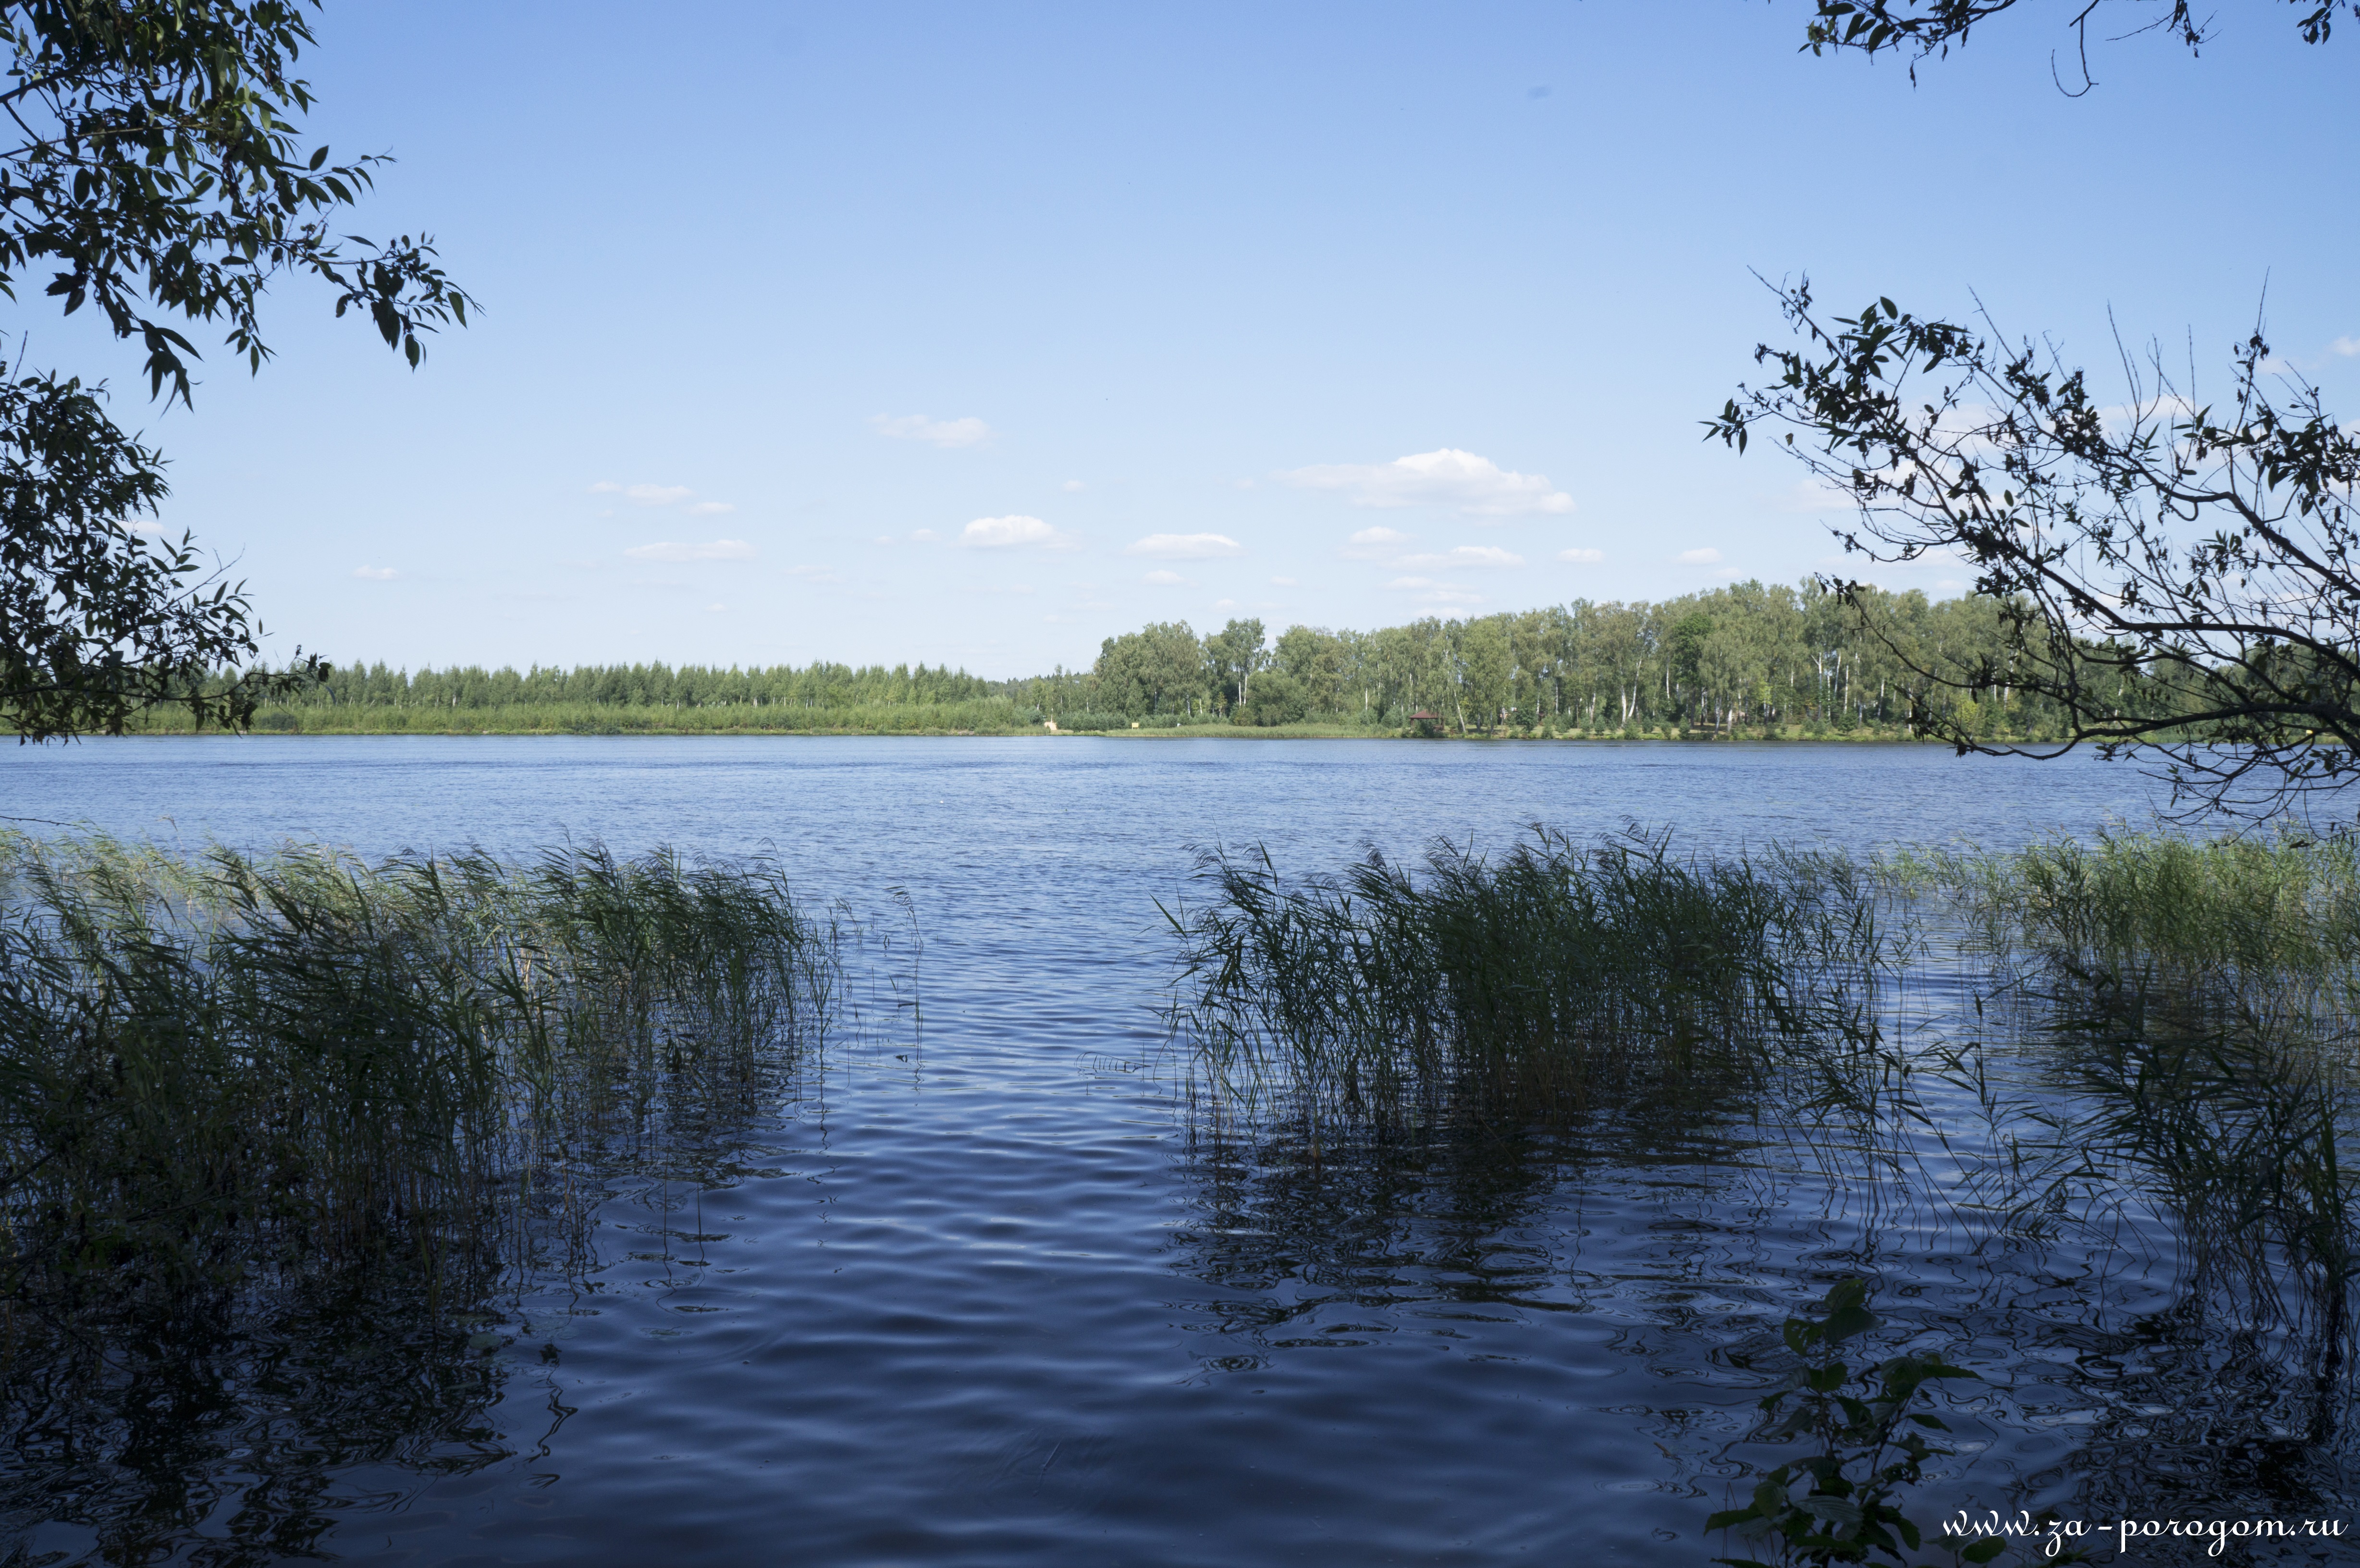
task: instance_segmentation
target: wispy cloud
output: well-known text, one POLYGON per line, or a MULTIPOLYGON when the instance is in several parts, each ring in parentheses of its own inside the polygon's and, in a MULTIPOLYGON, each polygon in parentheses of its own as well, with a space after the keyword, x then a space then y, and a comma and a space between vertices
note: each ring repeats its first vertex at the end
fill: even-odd
POLYGON ((1355 505, 1376 507, 1436 506, 1477 518, 1568 514, 1576 508, 1571 495, 1555 489, 1546 476, 1504 470, 1487 458, 1458 449, 1447 448, 1374 464, 1322 464, 1291 470, 1276 476, 1296 487, 1348 493, 1355 505))
POLYGON ((748 561, 756 558, 758 552, 752 544, 740 540, 721 539, 705 542, 684 542, 664 541, 628 548, 623 552, 628 558, 642 561, 676 563, 712 561, 748 561))
POLYGON ((590 494, 619 495, 638 504, 653 506, 670 506, 691 497, 695 492, 689 486, 646 484, 621 485, 611 481, 599 481, 587 487, 590 494))
POLYGON ((898 439, 920 441, 944 448, 973 447, 989 440, 994 433, 985 421, 974 416, 939 421, 921 413, 896 417, 880 414, 872 417, 870 422, 879 434, 898 439))
POLYGON ((1039 517, 1022 515, 1011 515, 1003 517, 978 518, 968 523, 955 542, 964 547, 1000 548, 1039 546, 1053 548, 1070 548, 1076 542, 1039 517))
POLYGON ((369 565, 364 565, 355 569, 352 575, 356 578, 373 581, 392 581, 400 574, 394 569, 369 565))
POLYGON ((1140 579, 1142 583, 1162 586, 1195 586, 1193 580, 1187 579, 1176 572, 1167 569, 1159 569, 1146 573, 1140 579))
POLYGON ((1290 577, 1273 577, 1269 580, 1273 585, 1287 589, 1295 589, 1301 586, 1299 580, 1290 577))
POLYGON ((2337 355, 2346 357, 2360 356, 2360 339, 2347 335, 2338 337, 2329 345, 2332 352, 2337 355))
POLYGON ((716 501, 699 502, 688 508, 691 515, 716 516, 732 513, 737 509, 734 504, 716 501))
POLYGON ((1722 559, 1721 554, 1716 548, 1706 547, 1681 550, 1675 560, 1681 565, 1699 566, 1718 564, 1722 559))
POLYGON ((1559 551, 1556 558, 1558 561, 1578 564, 1597 564, 1605 561, 1604 553, 1597 549, 1583 547, 1575 547, 1559 551))
POLYGON ((1394 554, 1396 547, 1412 541, 1413 536, 1385 527, 1373 527, 1356 531, 1338 553, 1345 559, 1370 561, 1388 559, 1394 554))
POLYGON ((1229 537, 1215 533, 1178 534, 1160 533, 1144 537, 1127 548, 1125 553, 1162 560, 1201 560, 1243 554, 1244 547, 1229 537))
POLYGON ((1087 488, 1085 482, 1078 479, 1070 479, 1063 483, 1062 489, 1067 493, 1079 493, 1087 488))
POLYGON ((1419 569, 1488 568, 1508 568, 1524 566, 1524 558, 1505 550, 1495 547, 1460 546, 1445 553, 1411 555, 1401 558, 1395 564, 1402 567, 1419 569))

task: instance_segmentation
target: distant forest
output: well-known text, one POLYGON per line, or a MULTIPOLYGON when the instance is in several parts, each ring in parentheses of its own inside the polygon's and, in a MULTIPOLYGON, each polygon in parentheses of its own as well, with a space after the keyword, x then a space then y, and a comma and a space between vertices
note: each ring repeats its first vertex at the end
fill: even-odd
MULTIPOLYGON (((1917 671, 1972 669, 1987 655, 2004 670, 2001 619, 1989 600, 1876 593, 1867 604, 1885 633, 1867 631, 1861 615, 1813 583, 1790 588, 1747 582, 1658 603, 1590 603, 1459 620, 1430 618, 1370 632, 1291 626, 1271 638, 1260 620, 1234 620, 1209 635, 1175 621, 1107 638, 1092 669, 998 681, 923 666, 716 668, 663 665, 397 670, 352 664, 259 713, 256 728, 282 731, 429 731, 1010 733, 1053 724, 1065 732, 1226 726, 1567 735, 1906 735, 1918 704, 1961 717, 1980 734, 2037 737, 2055 732, 2057 718, 2004 683, 1960 691, 1917 671)), ((2125 706, 2163 699, 2125 688, 2125 706)))

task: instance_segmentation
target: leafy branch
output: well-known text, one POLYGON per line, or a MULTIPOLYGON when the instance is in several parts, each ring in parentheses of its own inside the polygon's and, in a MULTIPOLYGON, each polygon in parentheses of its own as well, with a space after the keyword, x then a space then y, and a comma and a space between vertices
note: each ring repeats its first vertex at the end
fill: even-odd
MULTIPOLYGON (((2159 756, 2177 796, 2209 810, 2272 811, 2353 781, 2360 751, 2360 444, 2323 407, 2317 388, 2281 373, 2259 328, 2234 350, 2233 394, 2224 404, 2199 406, 2151 350, 2144 365, 2122 354, 2126 399, 2108 406, 2047 343, 2008 343, 1986 319, 1981 329, 1914 314, 1879 298, 1851 316, 1821 320, 1808 282, 1774 287, 1800 344, 1755 351, 1775 379, 1732 397, 1706 431, 1740 452, 1765 426, 1826 485, 1852 503, 1858 524, 1836 529, 1847 550, 1886 564, 1947 554, 1976 572, 1974 592, 1997 607, 2004 633, 1997 651, 1949 662, 1887 642, 1915 671, 1952 690, 2024 691, 2054 701, 2070 719, 2064 745, 2159 756)), ((1921 731, 1973 751, 2056 756, 1987 744, 1931 705, 1918 717, 1921 731)), ((1836 578, 1828 584, 1865 609, 1863 583, 1836 578)))

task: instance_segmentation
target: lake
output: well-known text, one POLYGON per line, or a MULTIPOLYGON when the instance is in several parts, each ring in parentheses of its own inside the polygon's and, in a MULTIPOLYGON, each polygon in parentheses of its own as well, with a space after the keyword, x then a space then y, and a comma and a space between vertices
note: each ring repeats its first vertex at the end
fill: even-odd
POLYGON ((1781 840, 1856 848, 1966 841, 1993 848, 2149 820, 2156 796, 2128 767, 1968 758, 1929 746, 1058 739, 428 738, 128 740, 13 750, 0 759, 0 813, 37 833, 74 823, 183 848, 322 841, 370 854, 579 842, 776 858, 812 903, 838 903, 867 934, 848 954, 842 1028, 716 1181, 627 1186, 600 1212, 595 1270, 510 1304, 475 1364, 390 1416, 400 1377, 319 1375, 188 1418, 205 1436, 174 1455, 60 1457, 16 1477, 7 1520, 35 1562, 103 1562, 100 1494, 180 1487, 150 1508, 178 1563, 271 1562, 300 1548, 351 1563, 1283 1564, 1700 1563, 1735 1546, 1700 1531, 1771 1451, 1746 1442, 1767 1378, 1744 1362, 1840 1273, 1875 1273, 1895 1322, 1984 1376, 1951 1401, 1961 1450, 1941 1497, 2108 1519, 2174 1495, 2208 1506, 2219 1490, 2328 1508, 2312 1451, 2292 1501, 2267 1470, 2284 1438, 2151 1324, 2173 1300, 2169 1250, 2152 1236, 2044 1246, 1983 1234, 1734 1134, 1643 1149, 1447 1138, 1311 1170, 1184 1096, 1160 1016, 1175 946, 1157 904, 1186 896, 1195 846, 1262 844, 1285 870, 1332 871, 1371 846, 1405 855, 1435 837, 1504 847, 1527 822, 1589 835, 1636 822, 1716 854, 1781 840), (2253 1464, 2221 1482, 2201 1456, 2210 1443, 2254 1445, 2253 1464))

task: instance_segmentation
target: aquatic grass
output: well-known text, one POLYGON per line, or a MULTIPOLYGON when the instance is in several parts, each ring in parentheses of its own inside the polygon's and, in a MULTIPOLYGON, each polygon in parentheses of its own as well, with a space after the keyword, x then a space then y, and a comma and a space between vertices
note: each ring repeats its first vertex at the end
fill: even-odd
POLYGON ((773 867, 691 866, 668 854, 624 861, 597 847, 556 851, 519 867, 476 854, 377 862, 307 848, 257 859, 218 849, 190 862, 100 839, 49 843, 0 836, 0 1278, 11 1304, 76 1314, 134 1296, 176 1310, 309 1269, 393 1258, 454 1279, 524 1255, 532 1221, 595 1146, 738 1112, 821 1021, 831 995, 834 934, 799 911, 773 867))
POLYGON ((2265 1236, 2344 1278, 2353 1191, 2337 1152, 2360 1088, 2360 844, 2348 837, 2189 838, 2165 834, 2118 833, 2035 844, 2013 853, 1948 852, 1896 857, 1892 875, 1921 894, 1945 898, 1965 932, 1965 954, 1986 964, 1986 996, 2008 1037, 2031 1047, 2047 1082, 2089 1101, 2061 1137, 2082 1148, 2113 1150, 2162 1174, 2182 1195, 2202 1246, 2265 1236))
POLYGON ((2088 842, 2061 838, 2005 854, 1967 850, 1914 852, 1894 857, 1885 869, 1905 888, 1947 899, 1983 957, 2016 974, 2080 985, 2159 985, 2234 1007, 2270 996, 2329 1018, 2360 1014, 2360 842, 2349 836, 2223 837, 2206 840, 2158 833, 2106 833, 2088 842))
POLYGON ((1585 1107, 1644 1085, 1660 1097, 1708 1095, 1753 1081, 1805 1044, 1873 1037, 1874 996, 1907 941, 1887 924, 1870 869, 1841 855, 1783 850, 1716 858, 1675 855, 1667 838, 1632 832, 1585 844, 1537 826, 1497 859, 1438 842, 1415 870, 1373 853, 1343 876, 1286 880, 1266 853, 1205 852, 1195 877, 1210 897, 1164 912, 1180 942, 1173 1020, 1226 1096, 1252 1106, 1287 1105, 1318 1122, 1394 1116, 1446 1100, 1506 1113, 1585 1107))

